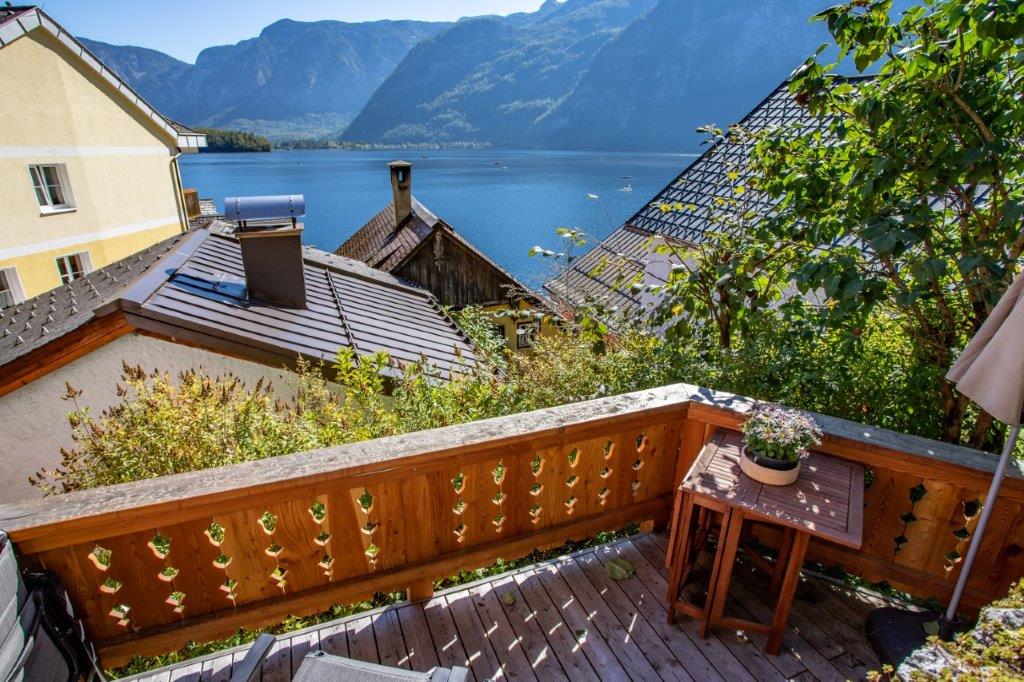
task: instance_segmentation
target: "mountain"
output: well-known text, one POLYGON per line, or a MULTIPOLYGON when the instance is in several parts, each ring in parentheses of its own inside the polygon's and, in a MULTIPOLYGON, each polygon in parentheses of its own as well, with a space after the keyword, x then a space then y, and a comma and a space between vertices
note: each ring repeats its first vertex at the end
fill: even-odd
POLYGON ((190 125, 237 129, 280 138, 311 136, 334 137, 346 126, 410 49, 428 36, 451 25, 443 22, 389 21, 350 23, 335 21, 299 22, 286 19, 267 26, 259 36, 230 45, 207 48, 200 53, 192 66, 156 51, 83 40, 90 49, 165 114, 190 125))
POLYGON ((653 7, 656 0, 547 0, 537 12, 463 19, 414 47, 381 85, 343 135, 343 140, 380 143, 484 143, 502 146, 531 145, 534 122, 566 97, 585 73, 595 53, 623 29, 653 7))
MULTIPOLYGON (((202 50, 193 66, 150 49, 83 41, 164 113, 186 124, 251 131, 278 141, 303 137, 383 144, 483 144, 497 146, 574 149, 698 151, 701 139, 694 129, 708 122, 724 126, 739 119, 821 44, 830 41, 824 25, 809 18, 836 0, 547 0, 536 12, 466 18, 454 23, 383 21, 362 23, 277 21, 252 39, 202 50)), ((916 0, 895 0, 897 12, 916 0)))
POLYGON ((156 50, 133 46, 117 46, 84 38, 78 39, 103 62, 140 93, 158 110, 174 117, 171 111, 179 105, 177 85, 193 66, 156 50))
POLYGON ((709 123, 725 126, 738 120, 829 37, 823 23, 808 23, 812 15, 835 2, 825 0, 660 0, 655 7, 602 46, 571 93, 534 125, 534 141, 547 146, 578 149, 693 151, 700 143, 694 128, 709 123))

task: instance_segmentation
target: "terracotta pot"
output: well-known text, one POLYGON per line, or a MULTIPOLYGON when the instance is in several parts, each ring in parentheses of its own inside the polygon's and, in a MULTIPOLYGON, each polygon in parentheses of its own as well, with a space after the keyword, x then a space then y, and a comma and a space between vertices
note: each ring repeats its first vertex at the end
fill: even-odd
POLYGON ((741 455, 739 459, 741 470, 749 477, 759 482, 770 485, 788 485, 793 483, 798 479, 801 463, 800 459, 795 462, 777 460, 770 458, 762 457, 751 451, 744 444, 741 449, 741 455))

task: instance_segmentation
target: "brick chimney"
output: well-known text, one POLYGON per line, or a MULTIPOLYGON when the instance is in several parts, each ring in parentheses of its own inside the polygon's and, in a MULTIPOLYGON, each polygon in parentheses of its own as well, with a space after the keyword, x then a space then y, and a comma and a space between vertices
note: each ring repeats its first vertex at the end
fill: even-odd
POLYGON ((395 230, 411 215, 412 209, 411 179, 412 171, 412 163, 400 160, 396 160, 388 164, 393 192, 393 202, 395 210, 395 230))

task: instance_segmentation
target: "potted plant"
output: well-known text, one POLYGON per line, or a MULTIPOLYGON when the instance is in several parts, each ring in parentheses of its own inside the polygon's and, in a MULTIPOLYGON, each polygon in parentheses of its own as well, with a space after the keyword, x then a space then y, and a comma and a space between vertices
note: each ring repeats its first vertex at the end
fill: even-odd
POLYGON ((802 458, 806 455, 808 448, 819 443, 820 433, 813 421, 800 413, 773 404, 759 403, 741 429, 744 434, 740 460, 741 470, 756 481, 772 485, 788 485, 797 480, 802 458))

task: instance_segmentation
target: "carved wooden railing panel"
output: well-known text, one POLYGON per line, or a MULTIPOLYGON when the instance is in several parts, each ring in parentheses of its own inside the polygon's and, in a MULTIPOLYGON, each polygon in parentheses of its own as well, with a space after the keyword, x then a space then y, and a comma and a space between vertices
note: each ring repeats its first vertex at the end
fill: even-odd
MULTIPOLYGON (((511 559, 539 545, 548 545, 637 521, 668 517, 686 404, 671 404, 655 409, 598 412, 550 429, 526 416, 518 433, 498 425, 499 437, 452 448, 438 447, 431 433, 405 438, 406 446, 390 449, 396 439, 380 440, 372 463, 359 467, 318 467, 314 452, 296 456, 299 466, 317 468, 309 485, 296 485, 294 470, 270 460, 209 471, 202 483, 211 489, 198 496, 176 477, 163 479, 201 503, 175 500, 153 480, 122 487, 127 490, 149 489, 154 498, 113 511, 92 503, 93 491, 52 500, 68 506, 65 519, 41 534, 7 525, 29 564, 54 570, 64 581, 90 634, 115 661, 135 652, 156 651, 194 639, 228 634, 241 624, 255 626, 287 615, 325 609, 335 600, 366 597, 375 590, 401 590, 425 579, 437 579, 459 568, 475 568, 500 556, 511 559), (60 532, 90 518, 109 516, 110 520, 64 535, 60 532), (249 471, 263 467, 283 472, 252 483, 249 471), (233 500, 217 500, 218 489, 233 500), (209 484, 210 477, 224 481, 220 486, 209 484), (119 523, 129 517, 132 528, 119 523)), ((472 435, 473 426, 463 425, 458 432, 472 435)))
MULTIPOLYGON (((333 448, 0 507, 0 528, 8 531, 27 565, 52 569, 62 578, 109 666, 133 654, 168 651, 191 639, 201 641, 345 602, 366 598, 374 591, 413 590, 419 597, 429 593, 429 581, 469 568, 637 521, 668 519, 675 486, 716 428, 738 428, 749 403, 743 398, 677 385, 623 396, 333 448)), ((921 597, 946 597, 953 585, 994 466, 993 456, 826 417, 818 417, 826 435, 820 450, 862 462, 868 470, 863 549, 855 551, 815 540, 808 558, 842 566, 869 579, 884 580, 921 597)), ((977 606, 1001 595, 1024 570, 1024 476, 1010 475, 991 523, 966 597, 977 606)), ((771 545, 777 537, 768 530, 761 535, 771 545)))

